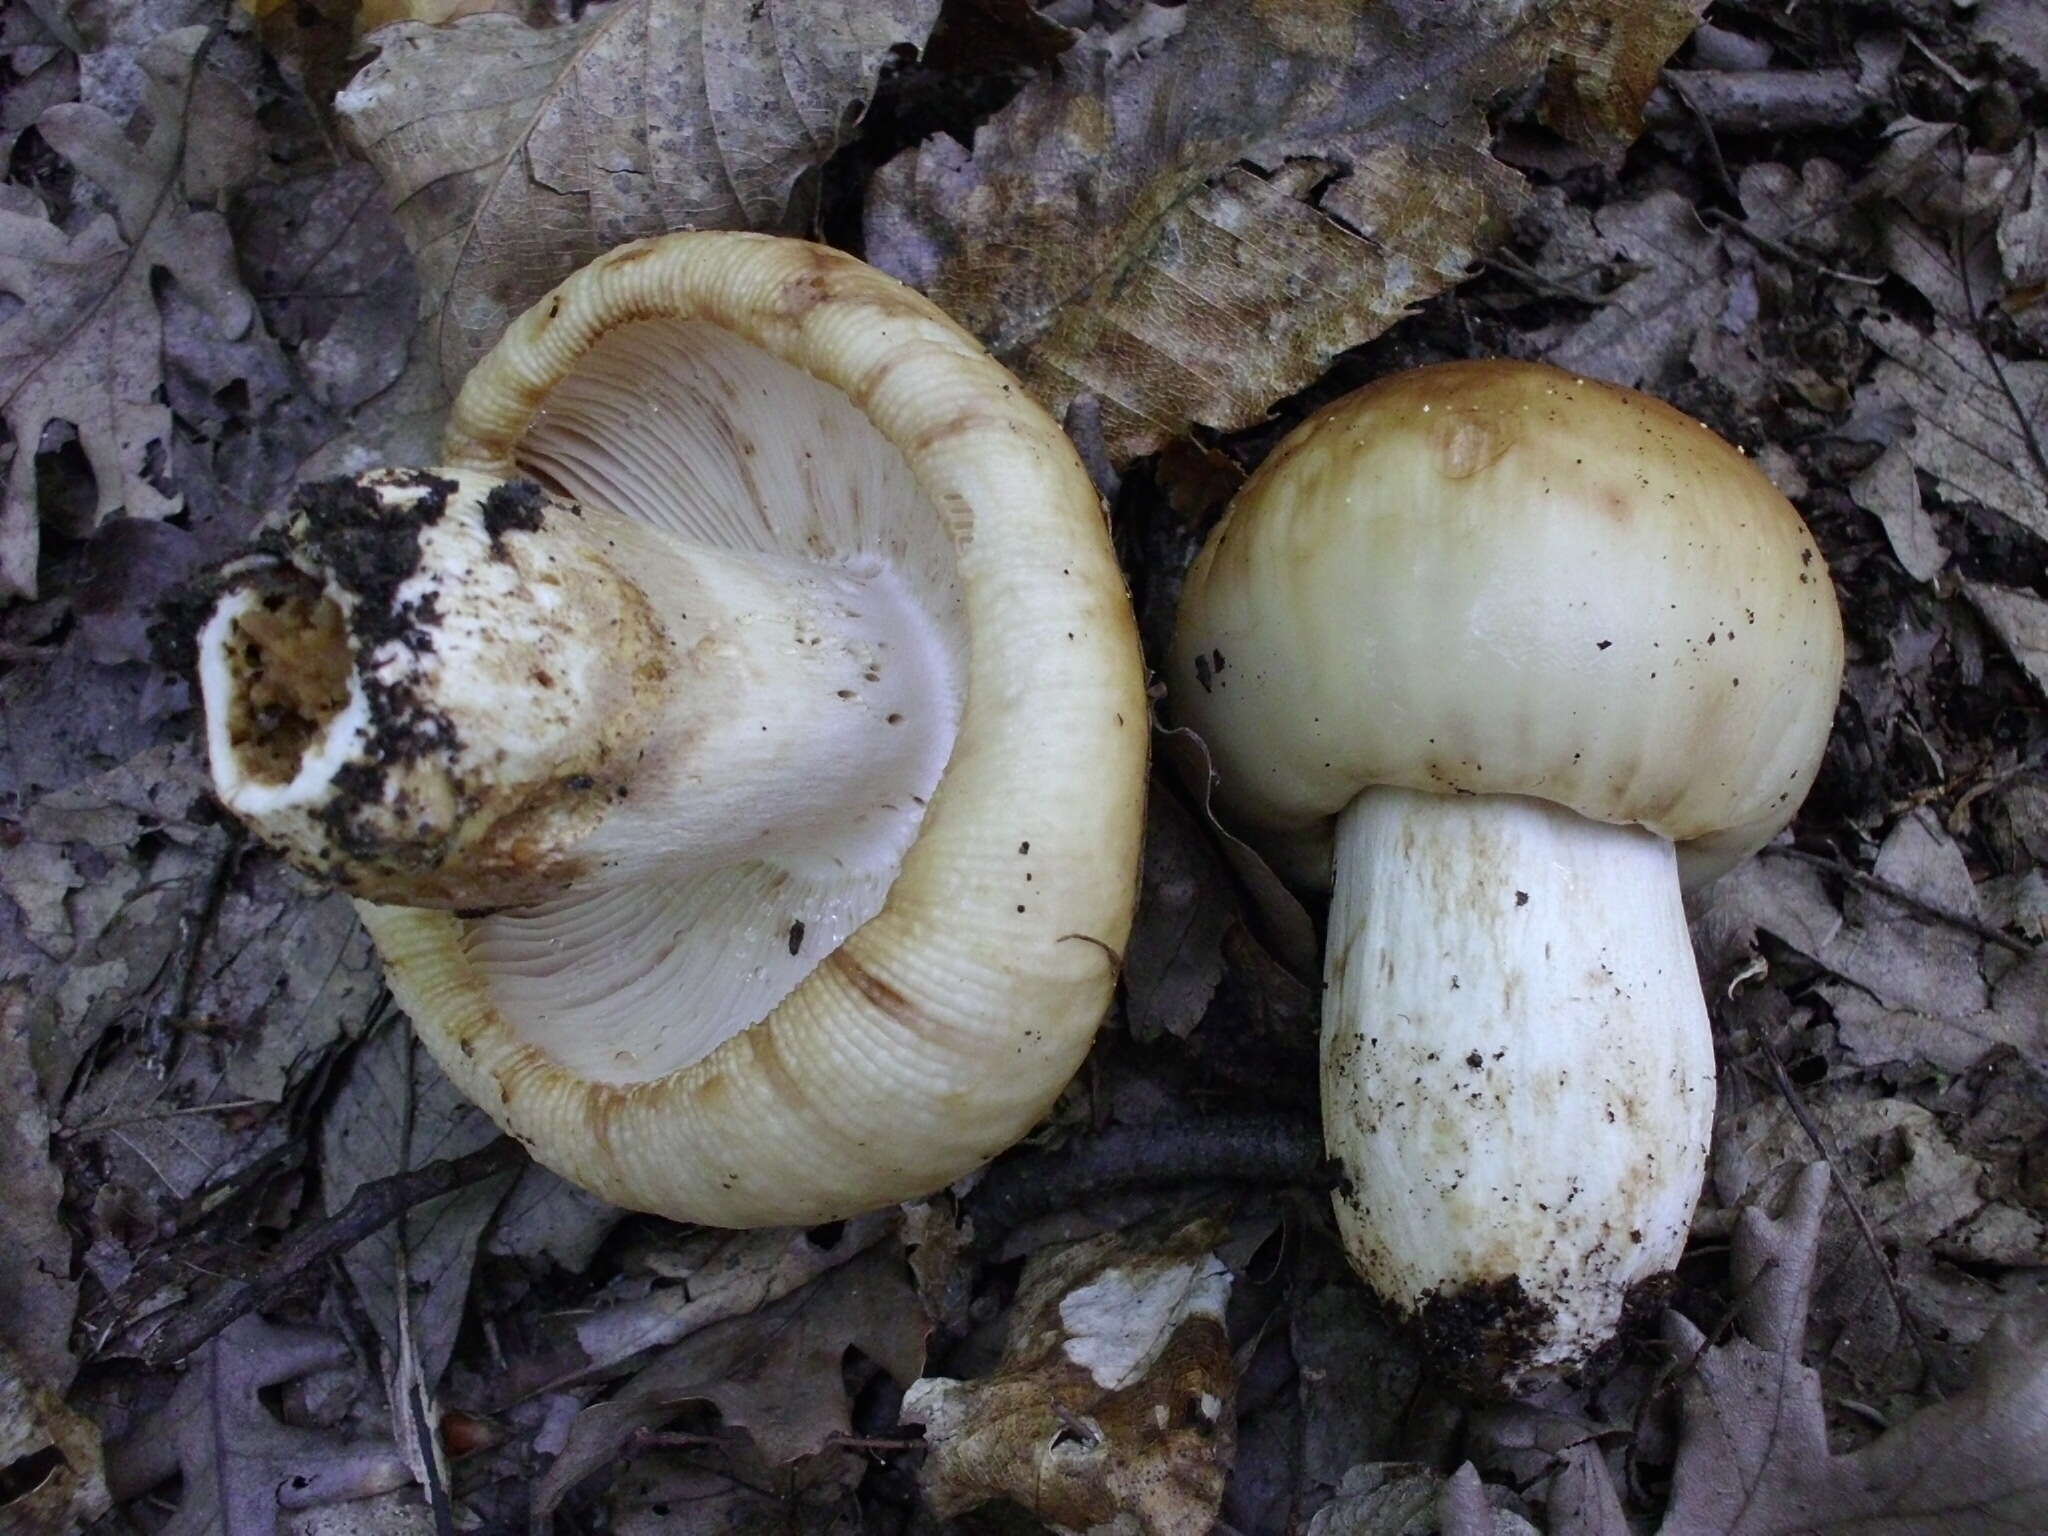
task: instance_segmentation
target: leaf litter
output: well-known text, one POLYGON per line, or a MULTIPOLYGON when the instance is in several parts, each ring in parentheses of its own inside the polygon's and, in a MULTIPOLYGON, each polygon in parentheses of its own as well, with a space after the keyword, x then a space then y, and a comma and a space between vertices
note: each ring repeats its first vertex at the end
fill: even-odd
POLYGON ((961 1530, 1007 1529, 1004 1501, 1071 1528, 1269 1531, 1982 1530, 2048 1527, 2037 1468, 2048 1355, 2048 971, 2044 430, 2048 412, 2048 37, 2025 4, 1884 10, 1850 46, 1807 13, 1731 0, 1687 43, 1695 8, 1473 1, 1454 8, 923 0, 843 9, 617 0, 588 9, 261 7, 247 19, 183 1, 16 8, 0 16, 1 272, 9 492, 0 533, 0 1084, 13 1189, 0 1260, 0 1520, 82 1520, 111 1496, 160 1529, 396 1531, 466 1523, 620 1529, 899 1530, 954 1509, 961 1530), (998 348, 1095 454, 1150 644, 1164 637, 1181 565, 1231 489, 1300 414, 1391 367, 1487 352, 1540 358, 1658 390, 1743 445, 1802 507, 1831 562, 1852 640, 1849 685, 1821 782, 1787 838, 1702 897, 1693 928, 1716 1014, 1723 1091, 1713 1175, 1661 1341, 1638 1336, 1597 1376, 1478 1413, 1441 1387, 1346 1269, 1297 1148, 1313 1131, 1315 916, 1202 815, 1202 765, 1160 784, 1123 1009, 1013 1177, 815 1232, 693 1233, 610 1210, 536 1168, 492 1172, 357 1238, 338 1265, 268 1272, 295 1235, 492 1134, 378 1012, 376 964, 346 902, 311 891, 212 814, 189 741, 190 689, 156 662, 157 604, 242 537, 294 475, 428 452, 449 381, 509 314, 603 244, 683 222, 822 233, 929 289, 998 348), (263 1306, 163 1372, 141 1358, 235 1276, 266 1277, 263 1306), (1213 1388, 1231 1432, 1175 1414, 1182 1366, 1213 1388), (1232 1174, 1162 1186, 1119 1176, 1204 1158, 1232 1174), (1230 1281, 1216 1308, 1183 1283, 1199 1246, 1230 1281), (1027 1225, 1004 1218, 1020 1177, 1037 1184, 1027 1225))

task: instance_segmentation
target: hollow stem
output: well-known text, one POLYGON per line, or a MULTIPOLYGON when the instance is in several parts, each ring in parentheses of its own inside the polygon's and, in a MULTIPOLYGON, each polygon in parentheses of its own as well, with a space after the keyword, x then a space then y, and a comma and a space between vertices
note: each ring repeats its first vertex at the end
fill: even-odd
POLYGON ((1345 1173, 1335 1212, 1354 1265, 1383 1298, 1419 1319, 1437 1361, 1481 1388, 1511 1388, 1526 1377, 1579 1364, 1615 1332, 1634 1289, 1670 1270, 1681 1253, 1704 1173, 1714 1094, 1712 1047, 1669 842, 1640 829, 1608 826, 1536 800, 1369 789, 1339 816, 1326 977, 1322 1083, 1326 1142, 1345 1173))
POLYGON ((383 472, 308 488, 268 555, 247 563, 202 630, 199 653, 211 764, 221 800, 306 866, 380 902, 489 909, 530 903, 595 874, 694 873, 755 859, 801 869, 882 865, 901 857, 947 756, 958 717, 960 685, 933 625, 887 568, 855 569, 691 544, 661 529, 545 497, 532 484, 443 472, 383 472))

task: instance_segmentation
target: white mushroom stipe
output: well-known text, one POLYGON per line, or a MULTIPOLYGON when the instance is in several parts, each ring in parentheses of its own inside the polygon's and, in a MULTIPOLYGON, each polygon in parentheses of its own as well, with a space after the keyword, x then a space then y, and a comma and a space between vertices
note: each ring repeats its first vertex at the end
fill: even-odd
POLYGON ((1348 1250, 1365 1279, 1382 1295, 1412 1298, 1433 1346, 1452 1355, 1495 1332, 1531 1331, 1519 1366, 1533 1372, 1572 1363, 1606 1336, 1632 1288, 1677 1264, 1700 1188, 1714 1105, 1714 1056, 1670 842, 1643 829, 1593 822, 1560 807, 1516 796, 1452 797, 1375 787, 1339 814, 1325 979, 1323 1107, 1329 1145, 1348 1175, 1334 1209, 1348 1250))
POLYGON ((617 1204, 731 1227, 833 1220, 942 1188, 1024 1135, 1076 1070, 1107 1007, 1135 902, 1148 718, 1134 625, 1092 485, 1054 423, 979 345, 916 293, 839 252, 775 237, 706 232, 635 243, 607 253, 539 300, 472 371, 452 411, 440 471, 392 470, 304 487, 284 522, 233 568, 202 640, 209 745, 221 799, 297 862, 355 892, 393 992, 453 1082, 550 1167, 617 1204))

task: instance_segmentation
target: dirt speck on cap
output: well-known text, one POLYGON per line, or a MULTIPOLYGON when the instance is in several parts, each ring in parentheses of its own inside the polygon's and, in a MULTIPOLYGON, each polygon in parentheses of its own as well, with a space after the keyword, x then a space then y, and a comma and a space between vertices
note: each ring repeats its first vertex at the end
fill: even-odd
POLYGON ((507 534, 513 532, 537 532, 544 526, 546 494, 542 487, 532 480, 519 479, 502 483, 487 494, 482 503, 481 514, 493 558, 500 560, 510 559, 504 541, 507 534))

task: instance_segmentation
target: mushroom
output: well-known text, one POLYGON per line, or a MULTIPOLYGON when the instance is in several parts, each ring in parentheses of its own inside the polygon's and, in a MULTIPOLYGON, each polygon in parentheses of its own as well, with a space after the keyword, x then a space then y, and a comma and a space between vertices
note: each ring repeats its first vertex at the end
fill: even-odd
POLYGON ((941 1188, 1023 1135, 1075 1072, 1108 1005, 1135 900, 1149 718, 1133 621, 1094 489, 1056 425, 975 342, 922 297, 852 258, 796 240, 706 232, 627 244, 570 277, 514 323, 461 389, 436 470, 387 470, 302 488, 279 526, 233 567, 199 640, 208 750, 218 798, 301 866, 351 891, 420 1037, 460 1088, 550 1167, 617 1204, 729 1227, 831 1220, 941 1188))
POLYGON ((1653 398, 1543 366, 1487 360, 1397 374, 1326 406, 1283 441, 1237 496, 1189 571, 1168 667, 1175 713, 1208 743, 1219 807, 1295 881, 1332 888, 1325 966, 1322 1091, 1326 1144, 1343 1169, 1335 1216, 1355 1267, 1382 1297, 1418 1322, 1434 1358, 1476 1388, 1509 1388, 1583 1362, 1680 1257, 1703 1177, 1714 1099, 1714 1054, 1680 895, 1763 845, 1790 819, 1816 775, 1844 662, 1839 617, 1824 564, 1802 520, 1755 466, 1703 426, 1653 398))

